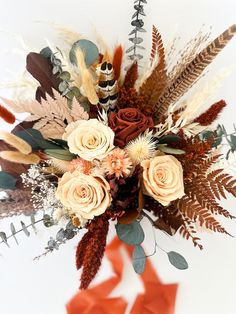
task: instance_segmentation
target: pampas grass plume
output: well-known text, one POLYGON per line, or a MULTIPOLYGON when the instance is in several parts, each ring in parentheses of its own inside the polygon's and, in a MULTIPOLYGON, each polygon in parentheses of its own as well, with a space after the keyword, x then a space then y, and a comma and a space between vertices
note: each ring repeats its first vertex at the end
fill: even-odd
POLYGON ((20 152, 12 151, 2 151, 1 153, 0 151, 0 156, 1 158, 11 162, 17 163, 30 165, 31 164, 37 164, 40 162, 40 158, 39 156, 35 154, 31 154, 27 155, 20 152))
POLYGON ((32 149, 30 145, 25 141, 19 137, 11 133, 3 131, 0 131, 0 139, 4 141, 8 144, 15 148, 16 149, 23 154, 28 154, 32 152, 32 149))

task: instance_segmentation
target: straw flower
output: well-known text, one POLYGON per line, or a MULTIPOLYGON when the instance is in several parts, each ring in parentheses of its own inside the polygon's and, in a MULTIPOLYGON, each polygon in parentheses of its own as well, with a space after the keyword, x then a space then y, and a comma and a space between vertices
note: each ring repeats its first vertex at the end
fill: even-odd
POLYGON ((112 176, 114 173, 117 178, 130 176, 129 175, 130 173, 132 168, 132 164, 131 160, 125 151, 121 149, 117 148, 116 147, 109 155, 104 158, 102 162, 102 166, 107 174, 112 176))

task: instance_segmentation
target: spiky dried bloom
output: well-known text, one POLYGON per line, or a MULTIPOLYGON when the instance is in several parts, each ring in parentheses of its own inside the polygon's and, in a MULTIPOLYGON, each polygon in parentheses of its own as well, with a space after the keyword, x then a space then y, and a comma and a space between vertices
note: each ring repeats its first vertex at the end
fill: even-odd
POLYGON ((28 155, 20 153, 22 152, 10 151, 3 151, 1 152, 0 153, 0 158, 2 158, 8 161, 16 163, 24 164, 28 165, 33 164, 37 164, 40 162, 40 158, 38 155, 34 154, 30 154, 28 155))
POLYGON ((129 143, 128 144, 125 148, 125 149, 133 164, 136 165, 140 164, 143 160, 149 159, 154 156, 156 147, 156 144, 153 138, 151 133, 146 133, 141 135, 137 138, 129 143))
POLYGON ((108 155, 102 160, 102 166, 104 169, 106 174, 112 176, 113 174, 117 178, 123 177, 127 177, 131 174, 132 164, 131 160, 127 154, 126 151, 119 148, 116 148, 108 155))
MULTIPOLYGON (((99 270, 104 253, 106 245, 106 241, 109 228, 109 221, 102 218, 97 219, 97 223, 94 227, 91 232, 91 236, 85 248, 85 252, 83 258, 83 268, 82 272, 81 279, 80 289, 86 289, 94 278, 99 270)), ((77 267, 81 265, 77 262, 77 267)), ((77 258, 79 255, 77 251, 77 258)))
POLYGON ((81 172, 82 173, 87 175, 91 173, 92 167, 92 163, 88 161, 81 158, 76 158, 71 161, 68 166, 68 171, 72 172, 77 171, 81 172))
POLYGON ((16 149, 20 152, 24 154, 28 154, 32 152, 32 149, 30 145, 25 141, 19 137, 11 133, 3 131, 0 131, 0 139, 5 141, 8 144, 16 149))
POLYGON ((196 122, 203 126, 207 126, 211 124, 217 119, 219 115, 222 111, 225 106, 226 106, 226 102, 223 100, 221 100, 211 106, 208 110, 195 119, 194 122, 196 122))

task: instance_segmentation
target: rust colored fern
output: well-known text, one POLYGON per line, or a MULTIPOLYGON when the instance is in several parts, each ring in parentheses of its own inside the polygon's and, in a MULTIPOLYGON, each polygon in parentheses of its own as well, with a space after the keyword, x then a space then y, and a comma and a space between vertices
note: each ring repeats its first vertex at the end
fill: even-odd
POLYGON ((220 101, 212 105, 206 112, 202 114, 197 118, 193 121, 199 123, 200 125, 205 126, 209 125, 215 121, 218 117, 220 113, 221 113, 223 109, 226 105, 226 103, 224 100, 220 100, 220 101))
POLYGON ((152 64, 157 53, 158 45, 158 32, 157 28, 153 25, 152 34, 152 46, 150 58, 151 64, 152 64))
POLYGON ((155 106, 158 100, 158 99, 163 91, 167 86, 167 77, 166 68, 165 53, 161 35, 155 26, 153 26, 154 41, 153 46, 152 52, 156 51, 156 54, 158 57, 157 65, 154 68, 151 74, 142 85, 140 89, 140 94, 144 96, 147 104, 149 106, 155 106))

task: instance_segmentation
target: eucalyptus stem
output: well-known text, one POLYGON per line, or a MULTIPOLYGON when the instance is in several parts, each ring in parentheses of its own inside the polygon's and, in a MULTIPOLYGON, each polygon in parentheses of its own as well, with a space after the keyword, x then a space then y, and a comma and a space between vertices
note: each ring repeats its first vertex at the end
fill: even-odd
MULTIPOLYGON (((17 234, 23 231, 25 230, 23 229, 29 229, 27 228, 32 227, 36 224, 43 221, 44 220, 42 217, 42 219, 35 221, 35 222, 25 226, 25 228, 20 229, 17 231, 13 233, 7 237, 6 236, 6 240, 7 240, 13 237, 17 234)), ((1 244, 6 242, 2 240, 0 243, 1 244)))

